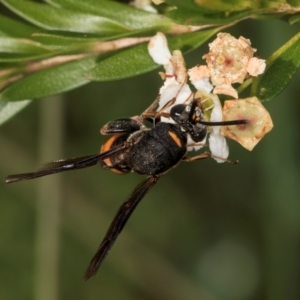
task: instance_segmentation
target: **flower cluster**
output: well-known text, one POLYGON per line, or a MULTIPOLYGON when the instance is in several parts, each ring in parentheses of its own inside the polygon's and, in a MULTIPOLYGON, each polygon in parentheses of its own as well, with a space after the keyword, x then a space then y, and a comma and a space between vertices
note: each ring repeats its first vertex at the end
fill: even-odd
MULTIPOLYGON (((171 54, 165 36, 159 32, 150 40, 148 47, 149 53, 156 63, 164 66, 165 72, 160 74, 164 82, 159 92, 160 96, 158 110, 164 109, 167 114, 173 105, 181 103, 187 104, 195 98, 200 99, 199 104, 206 121, 213 122, 244 119, 249 120, 249 124, 232 126, 210 126, 209 147, 212 154, 218 162, 223 162, 229 155, 228 147, 225 136, 237 141, 250 151, 258 142, 273 126, 272 121, 268 113, 256 97, 226 101, 223 108, 217 94, 223 94, 238 98, 238 93, 231 85, 235 83, 241 83, 249 76, 256 76, 264 72, 265 66, 265 60, 252 57, 256 50, 250 47, 250 41, 241 37, 237 39, 226 33, 219 33, 215 41, 209 44, 210 52, 203 57, 206 61, 207 65, 199 65, 187 70, 185 61, 180 51, 176 50, 171 54), (195 88, 196 92, 192 92, 191 85, 195 88), (167 104, 172 100, 172 105, 167 104)), ((203 147, 206 142, 206 137, 201 143, 195 144, 190 138, 188 142, 188 151, 197 150, 203 147)), ((163 116, 160 121, 167 122, 175 122, 170 118, 163 116)))

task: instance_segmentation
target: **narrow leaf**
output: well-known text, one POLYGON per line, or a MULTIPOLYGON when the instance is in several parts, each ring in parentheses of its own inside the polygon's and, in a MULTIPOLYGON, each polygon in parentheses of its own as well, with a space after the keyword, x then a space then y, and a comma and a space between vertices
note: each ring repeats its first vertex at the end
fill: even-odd
POLYGON ((86 0, 82 1, 74 0, 47 0, 47 2, 66 8, 90 14, 95 14, 121 23, 125 26, 131 28, 132 30, 145 29, 156 28, 161 30, 166 27, 173 25, 173 23, 162 15, 151 13, 137 9, 131 6, 120 3, 114 1, 100 0, 86 0))
POLYGON ((289 23, 292 25, 300 21, 300 14, 296 14, 292 16, 289 18, 289 23))
POLYGON ((252 88, 252 94, 258 97, 262 101, 266 101, 271 99, 277 95, 285 88, 299 68, 300 66, 300 33, 298 33, 290 40, 274 53, 270 57, 267 61, 267 69, 265 73, 261 76, 255 79, 254 80, 252 88))
POLYGON ((103 36, 101 37, 96 35, 88 34, 83 35, 79 33, 65 32, 58 32, 48 31, 40 32, 33 34, 34 40, 39 42, 45 45, 48 45, 55 49, 66 48, 76 48, 75 44, 79 46, 81 45, 90 43, 110 40, 114 40, 131 36, 141 36, 145 34, 149 34, 149 30, 136 30, 133 32, 127 32, 119 34, 114 34, 107 36, 103 36))
POLYGON ((21 62, 27 63, 30 61, 44 59, 53 56, 55 56, 56 52, 45 52, 47 53, 39 54, 40 53, 32 54, 24 54, 4 53, 0 53, 0 62, 3 63, 23 63, 21 62))
POLYGON ((213 0, 215 1, 207 0, 194 0, 195 4, 200 8, 202 8, 207 9, 207 8, 220 11, 225 11, 229 12, 236 11, 240 11, 250 9, 259 8, 261 5, 260 1, 246 0, 213 0))
POLYGON ((87 42, 96 42, 100 40, 103 40, 98 37, 93 35, 85 35, 73 33, 59 32, 47 31, 35 33, 33 36, 34 40, 46 45, 50 45, 55 47, 56 48, 63 48, 68 47, 72 44, 82 43, 87 42))
POLYGON ((71 62, 38 72, 18 81, 7 88, 0 94, 0 98, 5 101, 17 101, 25 99, 35 99, 67 91, 86 84, 91 81, 89 74, 91 69, 96 66, 96 58, 94 57, 71 62))
MULTIPOLYGON (((170 5, 175 7, 177 11, 179 9, 196 10, 198 10, 198 13, 212 13, 216 12, 209 7, 209 8, 198 7, 200 6, 195 3, 197 1, 193 0, 184 0, 186 1, 178 0, 166 0, 165 2, 170 5)), ((212 7, 212 3, 211 1, 211 5, 212 7)), ((215 1, 217 0, 213 0, 215 1)))
POLYGON ((80 12, 75 12, 71 10, 52 7, 46 4, 41 4, 36 2, 20 0, 2 0, 2 3, 23 18, 32 23, 45 29, 61 31, 67 31, 98 34, 103 35, 123 32, 128 30, 124 26, 117 22, 104 17, 102 17, 92 14, 84 14, 80 12))
MULTIPOLYGON (((143 44, 121 51, 98 63, 91 73, 93 80, 100 81, 106 81, 122 79, 138 75, 155 69, 161 67, 152 61, 152 59, 148 53, 147 44, 143 44)), ((204 43, 209 38, 219 30, 217 29, 203 31, 190 33, 177 36, 168 39, 169 46, 172 50, 179 49, 185 52, 192 50, 204 43)))
POLYGON ((4 16, 0 14, 0 36, 16 37, 20 37, 29 38, 32 34, 38 30, 36 27, 26 24, 4 16))
POLYGON ((13 38, 5 37, 0 37, 0 53, 6 53, 23 54, 27 54, 44 53, 49 51, 49 49, 39 43, 26 39, 13 38))
POLYGON ((29 100, 25 100, 17 102, 8 102, 0 100, 0 125, 1 125, 12 117, 21 110, 31 103, 31 101, 29 100))
POLYGON ((167 13, 166 16, 171 19, 181 24, 189 25, 193 25, 197 26, 211 24, 226 24, 237 21, 250 16, 258 11, 249 10, 238 12, 230 12, 232 13, 225 12, 213 13, 211 14, 201 13, 198 11, 186 9, 176 9, 178 10, 173 10, 167 13))

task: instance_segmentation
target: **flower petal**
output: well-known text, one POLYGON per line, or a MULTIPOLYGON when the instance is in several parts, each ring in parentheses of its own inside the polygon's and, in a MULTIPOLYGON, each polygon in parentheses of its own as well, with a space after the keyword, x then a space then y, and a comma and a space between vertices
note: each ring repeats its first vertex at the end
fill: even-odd
POLYGON ((265 60, 256 58, 257 57, 252 57, 249 61, 247 66, 247 70, 250 75, 253 76, 257 76, 261 74, 265 71, 266 65, 266 64, 265 60))
POLYGON ((192 81, 191 79, 191 82, 195 87, 198 90, 202 91, 206 93, 210 93, 212 91, 213 87, 211 83, 210 82, 208 77, 206 77, 199 80, 196 80, 192 81))
MULTIPOLYGON (((222 136, 213 132, 211 132, 209 138, 209 147, 212 154, 221 158, 227 159, 227 158, 229 154, 229 150, 225 137, 222 136)), ((223 159, 213 158, 219 163, 223 163, 224 161, 223 159)))
POLYGON ((171 54, 170 49, 169 51, 167 40, 164 34, 160 32, 158 32, 150 41, 148 45, 148 51, 154 62, 161 65, 166 65, 170 62, 171 54))
MULTIPOLYGON (((211 93, 211 99, 212 99, 214 103, 214 107, 212 111, 210 121, 213 122, 220 122, 223 120, 223 116, 222 107, 221 103, 217 95, 212 95, 211 93)), ((212 126, 213 133, 218 134, 219 134, 220 130, 220 126, 212 126)))
MULTIPOLYGON (((178 84, 174 84, 167 87, 166 87, 160 95, 160 97, 158 111, 162 109, 168 102, 174 99, 175 99, 175 101, 172 106, 168 107, 163 111, 167 113, 170 111, 171 107, 177 104, 183 103, 191 96, 192 92, 188 84, 184 84, 182 85, 178 84)), ((170 118, 161 117, 161 121, 163 122, 176 123, 170 118)))
POLYGON ((222 126, 221 130, 223 135, 239 142, 242 146, 251 151, 255 146, 264 136, 267 133, 273 128, 273 123, 269 113, 268 112, 257 97, 250 97, 249 98, 234 100, 226 100, 223 109, 224 120, 245 119, 249 121, 249 124, 233 126, 222 126))

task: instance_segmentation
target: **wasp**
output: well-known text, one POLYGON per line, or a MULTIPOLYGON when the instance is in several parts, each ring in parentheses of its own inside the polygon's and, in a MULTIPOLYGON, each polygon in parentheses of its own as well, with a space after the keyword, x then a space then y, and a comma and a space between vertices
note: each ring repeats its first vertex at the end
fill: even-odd
POLYGON ((208 152, 192 157, 187 156, 188 135, 195 144, 203 141, 206 136, 208 126, 223 126, 247 124, 249 120, 236 120, 220 122, 211 122, 205 121, 197 99, 193 99, 189 104, 176 104, 171 107, 169 113, 164 113, 165 107, 158 112, 154 112, 148 109, 139 117, 117 119, 109 122, 103 126, 100 132, 105 135, 111 135, 102 146, 99 154, 55 161, 46 164, 35 172, 11 175, 7 177, 5 183, 12 183, 36 178, 61 172, 75 170, 92 166, 98 163, 104 168, 120 174, 134 172, 143 175, 149 176, 137 186, 129 197, 120 207, 95 254, 92 258, 84 275, 84 280, 88 280, 91 276, 95 275, 134 210, 149 190, 157 183, 161 176, 174 167, 181 161, 194 161, 214 156, 208 152), (169 123, 157 121, 162 115, 171 119, 174 123, 169 123), (144 121, 150 118, 153 122, 153 126, 149 128, 144 125, 144 121))

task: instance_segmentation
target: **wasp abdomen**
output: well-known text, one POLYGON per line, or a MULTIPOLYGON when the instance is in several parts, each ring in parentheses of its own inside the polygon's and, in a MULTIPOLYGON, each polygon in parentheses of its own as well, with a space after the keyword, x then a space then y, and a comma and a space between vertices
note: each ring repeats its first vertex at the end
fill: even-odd
POLYGON ((177 164, 183 157, 186 153, 186 135, 180 131, 180 129, 178 125, 167 123, 160 123, 150 130, 144 133, 136 144, 132 146, 128 154, 128 161, 132 170, 140 174, 155 175, 162 174, 177 164))
MULTIPOLYGON (((108 169, 114 172, 119 174, 123 174, 127 173, 131 171, 131 169, 127 167, 126 159, 124 158, 127 152, 126 151, 111 156, 108 158, 101 161, 100 162, 101 167, 105 169, 108 169)), ((121 134, 115 134, 108 139, 102 146, 99 153, 103 153, 125 142, 129 136, 129 134, 125 134, 119 133, 121 134)))

